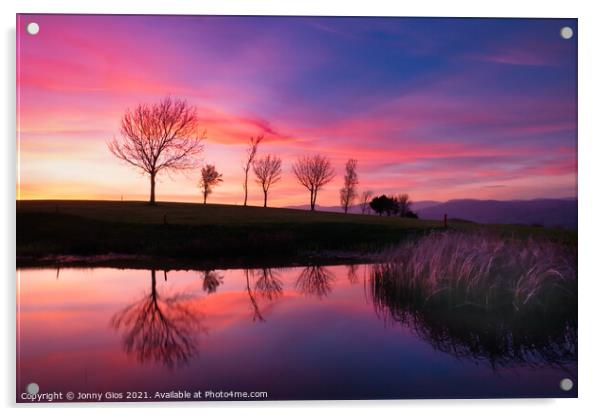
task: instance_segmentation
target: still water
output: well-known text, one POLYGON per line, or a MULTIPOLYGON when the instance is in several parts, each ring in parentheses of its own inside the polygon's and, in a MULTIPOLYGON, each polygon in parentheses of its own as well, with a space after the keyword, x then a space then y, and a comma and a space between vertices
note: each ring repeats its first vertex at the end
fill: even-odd
POLYGON ((496 328, 472 329, 461 323, 417 313, 392 314, 371 289, 370 265, 296 267, 277 269, 191 271, 135 270, 107 268, 79 269, 22 269, 18 271, 17 401, 25 401, 22 396, 30 382, 38 383, 41 392, 122 393, 143 391, 142 399, 155 399, 155 392, 266 392, 268 399, 359 399, 503 397, 576 397, 577 391, 576 338, 551 334, 530 335, 523 343, 517 334, 496 333, 496 328), (570 377, 576 384, 570 392, 561 391, 559 382, 570 377))

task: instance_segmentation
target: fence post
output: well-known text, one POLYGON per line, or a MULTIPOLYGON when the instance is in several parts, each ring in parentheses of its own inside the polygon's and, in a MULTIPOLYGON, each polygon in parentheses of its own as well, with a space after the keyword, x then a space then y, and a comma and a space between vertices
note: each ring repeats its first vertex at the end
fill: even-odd
POLYGON ((444 221, 444 228, 447 228, 448 226, 448 219, 447 214, 444 214, 443 223, 444 221))
POLYGON ((164 214, 163 217, 163 224, 166 225, 167 225, 167 214, 164 214))

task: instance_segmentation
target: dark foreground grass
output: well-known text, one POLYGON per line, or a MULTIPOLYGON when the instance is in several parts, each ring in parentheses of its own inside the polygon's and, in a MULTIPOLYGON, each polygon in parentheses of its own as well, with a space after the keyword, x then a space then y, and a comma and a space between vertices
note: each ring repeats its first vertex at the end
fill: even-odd
POLYGON ((375 251, 382 247, 441 226, 438 222, 408 219, 312 212, 286 209, 176 203, 160 203, 154 207, 141 202, 70 201, 19 201, 17 205, 17 250, 18 264, 53 255, 93 255, 113 253, 128 255, 134 254, 198 260, 209 259, 216 260, 238 258, 294 258, 331 250, 375 251))
MULTIPOLYGON (((336 251, 349 251, 359 253, 370 253, 434 230, 442 230, 442 222, 400 218, 304 211, 291 209, 248 207, 225 205, 160 202, 155 207, 143 202, 99 201, 17 201, 17 263, 22 265, 34 263, 45 257, 61 255, 77 255, 86 256, 112 254, 127 255, 144 255, 153 257, 220 261, 236 259, 302 259, 308 257, 329 256, 336 251)), ((562 231, 510 226, 491 226, 495 232, 525 235, 548 233, 562 239, 573 240, 572 234, 562 231)), ((450 222, 450 228, 466 230, 481 226, 463 222, 450 222)))

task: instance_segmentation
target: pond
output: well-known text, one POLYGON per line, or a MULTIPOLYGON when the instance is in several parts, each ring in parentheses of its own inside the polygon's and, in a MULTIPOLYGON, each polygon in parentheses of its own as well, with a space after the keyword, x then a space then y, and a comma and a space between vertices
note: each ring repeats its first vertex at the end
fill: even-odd
MULTIPOLYGON (((130 398, 145 400, 169 399, 178 394, 201 392, 196 398, 221 400, 243 398, 281 400, 509 397, 577 397, 576 328, 541 325, 527 334, 513 326, 478 324, 408 309, 404 314, 372 288, 371 265, 336 265, 244 270, 149 270, 108 268, 18 269, 17 401, 29 401, 23 394, 28 383, 38 383, 40 393, 61 392, 100 393, 103 400, 130 398), (561 379, 570 378, 576 385, 567 393, 558 387, 561 379)), ((96 400, 90 393, 81 398, 96 400)))

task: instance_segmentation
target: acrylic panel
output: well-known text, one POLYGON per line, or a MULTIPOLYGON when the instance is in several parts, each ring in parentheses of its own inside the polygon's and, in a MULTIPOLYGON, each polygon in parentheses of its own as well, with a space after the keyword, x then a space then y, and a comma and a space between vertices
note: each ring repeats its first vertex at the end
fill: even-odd
POLYGON ((119 15, 22 14, 17 16, 17 199, 16 203, 17 353, 17 402, 406 399, 577 397, 577 19, 119 15))

